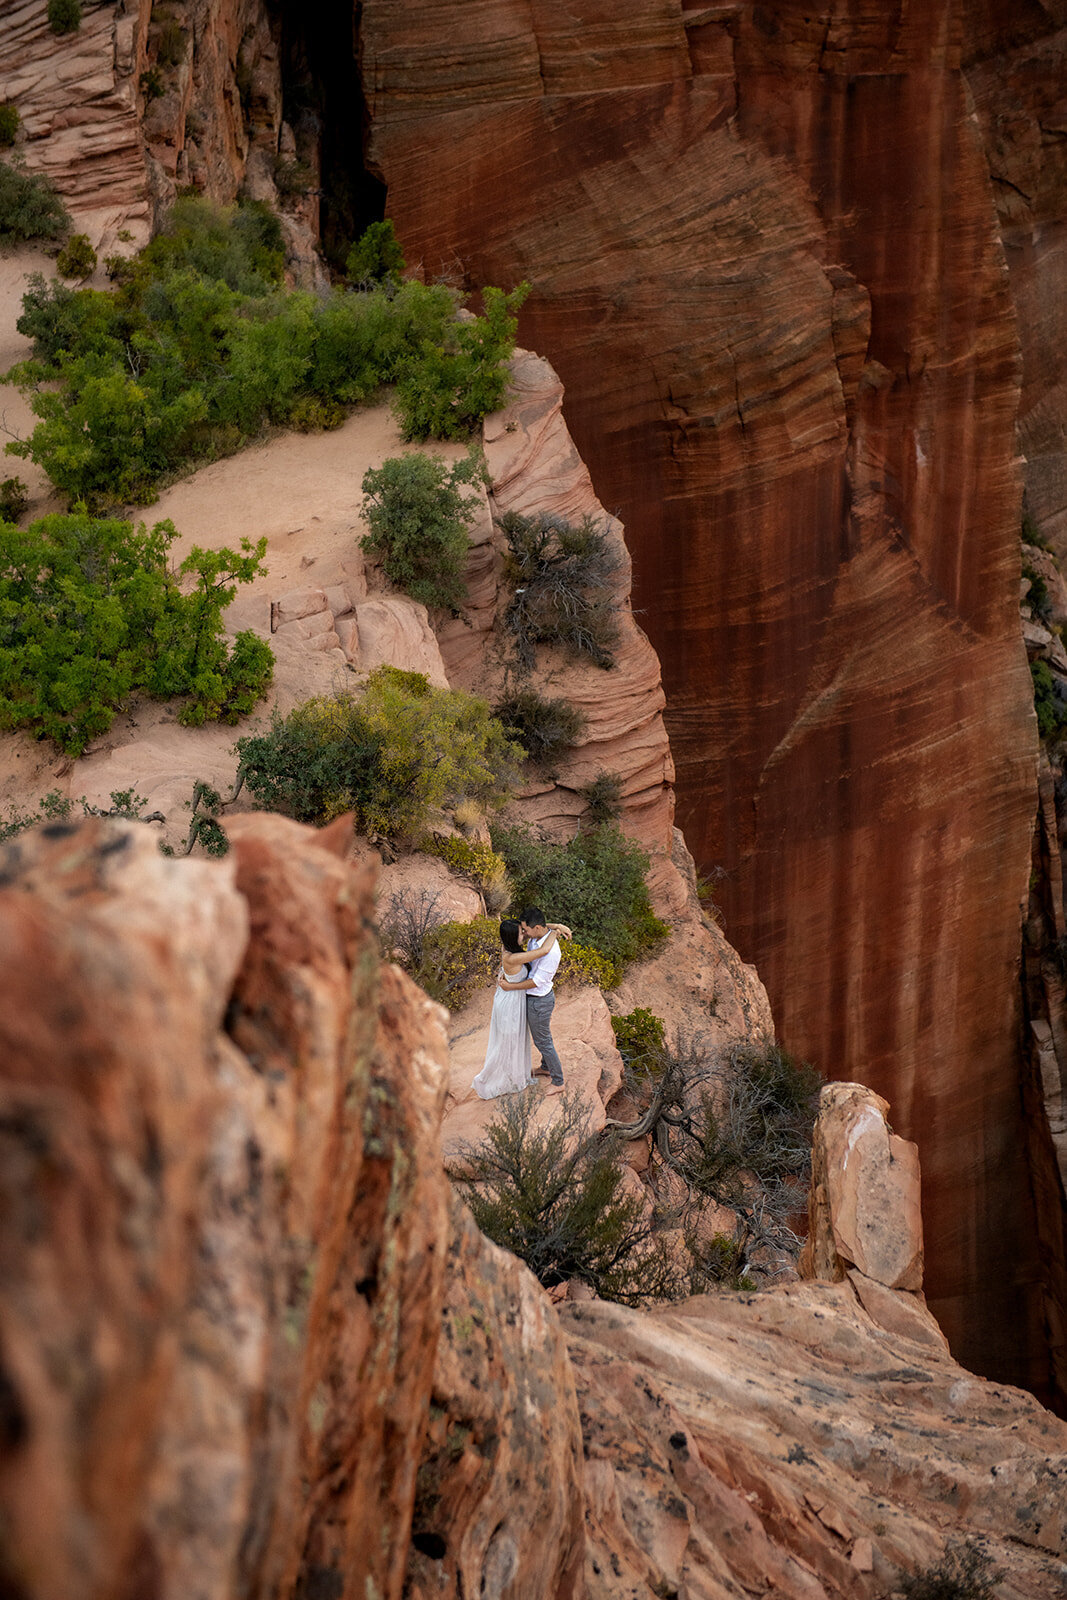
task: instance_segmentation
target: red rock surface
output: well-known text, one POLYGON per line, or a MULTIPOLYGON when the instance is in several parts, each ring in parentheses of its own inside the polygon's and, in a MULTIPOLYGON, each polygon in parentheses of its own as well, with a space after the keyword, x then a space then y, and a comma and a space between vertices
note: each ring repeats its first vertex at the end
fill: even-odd
POLYGON ((222 863, 164 860, 149 829, 101 822, 24 837, 4 851, 0 892, 3 1298, 0 1315, 4 1408, 0 1588, 25 1600, 120 1600, 280 1594, 399 1595, 440 1313, 448 1216, 437 1134, 445 1081, 440 1012, 394 968, 381 968, 369 923, 371 881, 322 847, 322 837, 276 816, 234 819, 232 854, 222 863))
POLYGON ((961 11, 947 0, 905 12, 860 0, 836 7, 678 8, 664 0, 634 0, 557 25, 553 7, 502 0, 476 8, 366 0, 360 36, 373 162, 389 186, 388 208, 411 258, 479 283, 533 281, 521 332, 561 373, 572 432, 602 497, 624 517, 635 566, 635 601, 662 661, 683 825, 699 866, 726 869, 720 896, 731 941, 759 967, 784 1041, 831 1075, 862 1080, 891 1100, 901 1134, 919 1141, 924 1166, 930 1293, 957 1351, 982 1369, 1050 1390, 1056 1383, 1044 1329, 1061 1291, 1037 1253, 1017 1089, 1019 927, 1034 797, 1034 735, 1017 621, 1019 482, 1013 433, 1019 356, 985 160, 960 69, 961 11))

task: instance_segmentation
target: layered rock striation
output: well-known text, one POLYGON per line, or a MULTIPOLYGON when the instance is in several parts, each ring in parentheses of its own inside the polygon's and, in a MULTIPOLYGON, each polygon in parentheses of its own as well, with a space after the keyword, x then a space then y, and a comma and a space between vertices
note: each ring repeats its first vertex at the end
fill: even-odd
POLYGON ((723 868, 722 902, 732 939, 765 980, 783 1039, 833 1077, 860 1078, 893 1102, 899 1125, 923 1150, 931 1296, 957 1350, 981 1368, 1049 1390, 1061 1381, 1047 1347, 1061 1264, 1039 1259, 1018 1087, 1020 906, 1025 895, 1036 760, 1030 694, 1015 612, 1020 483, 1014 436, 1020 357, 985 157, 961 68, 963 13, 947 1, 902 13, 858 0, 841 7, 703 7, 639 0, 559 26, 551 7, 500 0, 473 13, 422 0, 398 7, 367 0, 358 37, 370 123, 368 157, 389 187, 389 210, 412 258, 475 283, 533 281, 522 330, 561 372, 572 432, 602 494, 627 521, 637 604, 662 662, 682 824, 700 868, 723 868))

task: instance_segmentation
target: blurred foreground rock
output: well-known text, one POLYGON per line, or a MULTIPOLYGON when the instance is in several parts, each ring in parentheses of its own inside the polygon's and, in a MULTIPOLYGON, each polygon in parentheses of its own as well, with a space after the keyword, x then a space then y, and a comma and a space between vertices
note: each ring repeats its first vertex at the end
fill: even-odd
POLYGON ((381 968, 367 915, 372 883, 322 846, 324 837, 275 816, 234 820, 232 853, 221 863, 164 860, 149 829, 102 822, 26 835, 4 853, 0 895, 2 1109, 0 1353, 4 1419, 0 1481, 0 1591, 34 1600, 265 1595, 394 1596, 404 1567, 417 1451, 428 1402, 443 1277, 448 1204, 436 1134, 446 1078, 440 1012, 394 968, 381 968))

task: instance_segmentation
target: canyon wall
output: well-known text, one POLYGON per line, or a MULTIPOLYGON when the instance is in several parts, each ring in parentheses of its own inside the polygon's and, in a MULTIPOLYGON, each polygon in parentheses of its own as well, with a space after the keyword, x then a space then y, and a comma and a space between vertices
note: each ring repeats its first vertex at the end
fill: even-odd
POLYGON ((635 599, 663 665, 682 827, 700 866, 725 873, 719 890, 731 939, 764 977, 783 1039, 831 1076, 860 1078, 891 1100, 899 1127, 923 1148, 931 1299, 958 1352, 978 1368, 1051 1390, 1061 1356, 1062 1260, 1039 1259, 1018 1080, 1019 934, 1035 796, 1036 740, 1016 611, 1020 486, 1014 429, 1019 396, 1019 348, 987 166, 961 66, 965 15, 951 0, 903 11, 858 0, 839 6, 678 5, 677 0, 633 0, 560 19, 554 6, 502 0, 471 10, 431 0, 365 0, 358 37, 369 119, 368 161, 388 185, 388 209, 411 259, 470 284, 532 280, 521 332, 562 374, 572 430, 603 500, 625 518, 635 571, 635 599))

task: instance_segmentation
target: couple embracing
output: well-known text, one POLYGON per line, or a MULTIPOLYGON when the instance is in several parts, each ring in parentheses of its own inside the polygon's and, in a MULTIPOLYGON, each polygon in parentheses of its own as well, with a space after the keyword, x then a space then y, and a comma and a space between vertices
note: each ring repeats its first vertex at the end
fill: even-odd
POLYGON ((472 1085, 482 1099, 524 1090, 531 1082, 531 1036, 543 1059, 537 1074, 552 1080, 547 1095, 563 1092, 562 1067, 551 1036, 550 1023, 554 1004, 553 981, 560 959, 559 938, 571 938, 571 930, 563 925, 548 924, 541 909, 532 905, 524 910, 521 920, 506 919, 500 923, 501 963, 493 1006, 485 1064, 472 1085))

